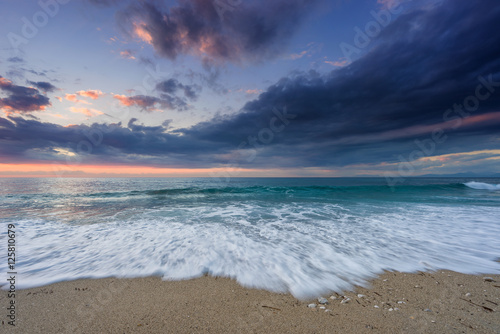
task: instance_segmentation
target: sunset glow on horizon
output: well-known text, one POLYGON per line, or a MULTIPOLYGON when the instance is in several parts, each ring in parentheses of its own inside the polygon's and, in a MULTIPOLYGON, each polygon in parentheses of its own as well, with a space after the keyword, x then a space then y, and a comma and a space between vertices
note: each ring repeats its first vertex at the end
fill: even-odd
POLYGON ((308 174, 304 174, 304 170, 260 169, 228 168, 200 168, 196 169, 182 168, 170 168, 143 166, 127 166, 121 165, 111 166, 89 165, 68 165, 55 163, 53 164, 0 164, 0 177, 109 177, 207 177, 224 179, 231 177, 289 177, 308 176, 313 177, 332 176, 332 170, 310 169, 308 174))

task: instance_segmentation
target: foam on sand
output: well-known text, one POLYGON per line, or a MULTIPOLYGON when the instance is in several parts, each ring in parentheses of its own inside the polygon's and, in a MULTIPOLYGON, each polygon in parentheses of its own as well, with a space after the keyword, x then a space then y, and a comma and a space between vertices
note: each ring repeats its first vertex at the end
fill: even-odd
POLYGON ((283 204, 265 208, 249 203, 244 205, 220 207, 164 208, 149 210, 127 220, 78 225, 42 220, 18 221, 19 246, 20 288, 39 286, 59 281, 81 278, 160 276, 167 280, 189 279, 207 274, 235 278, 241 285, 277 292, 289 292, 299 298, 314 297, 331 290, 338 291, 351 288, 353 284, 361 284, 384 270, 412 271, 442 268, 468 273, 500 271, 500 264, 493 261, 500 252, 499 238, 500 226, 496 220, 498 209, 490 207, 465 208, 422 205, 414 205, 383 212, 362 207, 348 210, 339 205, 323 204, 314 206, 283 204))

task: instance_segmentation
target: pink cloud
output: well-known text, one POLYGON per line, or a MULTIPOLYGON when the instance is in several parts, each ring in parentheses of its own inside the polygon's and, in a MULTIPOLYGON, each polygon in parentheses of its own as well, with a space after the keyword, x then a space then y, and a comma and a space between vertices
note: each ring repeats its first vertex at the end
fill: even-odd
POLYGON ((348 65, 349 63, 349 61, 345 59, 344 60, 330 61, 323 61, 327 64, 338 67, 342 67, 348 65))
POLYGON ((307 51, 303 51, 297 54, 292 54, 288 57, 293 60, 300 59, 305 56, 308 52, 307 51))
POLYGON ((8 87, 12 85, 12 81, 9 80, 3 77, 0 77, 0 87, 8 87))
POLYGON ((128 97, 124 95, 119 95, 117 94, 113 96, 115 99, 119 100, 122 105, 127 106, 137 106, 143 108, 144 108, 150 111, 154 111, 156 109, 152 109, 156 103, 161 103, 161 101, 157 98, 149 96, 142 96, 140 95, 128 97))
POLYGON ((84 97, 88 97, 94 100, 98 99, 100 97, 105 94, 102 91, 98 90, 88 90, 86 91, 82 90, 75 93, 77 94, 84 97))
POLYGON ((74 113, 80 113, 85 115, 89 117, 97 116, 99 115, 103 115, 104 113, 100 111, 95 109, 83 108, 70 107, 70 111, 74 113))
POLYGON ((117 94, 113 96, 115 99, 119 100, 122 105, 127 106, 132 106, 137 104, 136 101, 124 95, 119 95, 117 94))
POLYGON ((247 94, 259 94, 263 91, 259 89, 249 89, 244 92, 247 94))
POLYGON ((144 23, 133 23, 133 31, 136 36, 143 41, 151 45, 152 45, 153 39, 151 35, 148 31, 147 29, 147 25, 144 23))
POLYGON ((120 55, 122 58, 135 60, 136 58, 132 53, 130 50, 124 50, 126 51, 122 51, 121 50, 120 55))
POLYGON ((79 100, 77 97, 77 94, 65 94, 65 99, 72 102, 77 103, 91 104, 88 102, 83 100, 79 100))

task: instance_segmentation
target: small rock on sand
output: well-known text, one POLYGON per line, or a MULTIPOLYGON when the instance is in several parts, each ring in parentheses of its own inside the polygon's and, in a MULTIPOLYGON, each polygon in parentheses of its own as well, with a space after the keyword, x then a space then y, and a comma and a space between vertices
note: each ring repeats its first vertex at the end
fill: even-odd
POLYGON ((322 297, 318 298, 319 305, 320 304, 328 304, 328 300, 325 298, 322 297))
POLYGON ((483 280, 487 282, 494 282, 494 279, 491 277, 483 277, 483 280))
POLYGON ((313 303, 312 303, 307 306, 310 308, 315 308, 317 305, 313 303))
POLYGON ((341 303, 342 304, 348 303, 351 299, 350 298, 346 298, 342 300, 341 303))
POLYGON ((358 298, 365 298, 366 296, 362 294, 358 294, 358 296, 357 294, 358 298))

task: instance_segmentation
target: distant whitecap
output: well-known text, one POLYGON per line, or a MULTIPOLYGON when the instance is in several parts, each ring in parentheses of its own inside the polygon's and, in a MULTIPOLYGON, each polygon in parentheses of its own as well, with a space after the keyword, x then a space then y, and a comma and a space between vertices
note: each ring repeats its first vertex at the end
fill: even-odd
POLYGON ((467 187, 480 190, 500 190, 500 184, 492 184, 480 182, 472 181, 470 182, 465 183, 465 184, 467 187))

